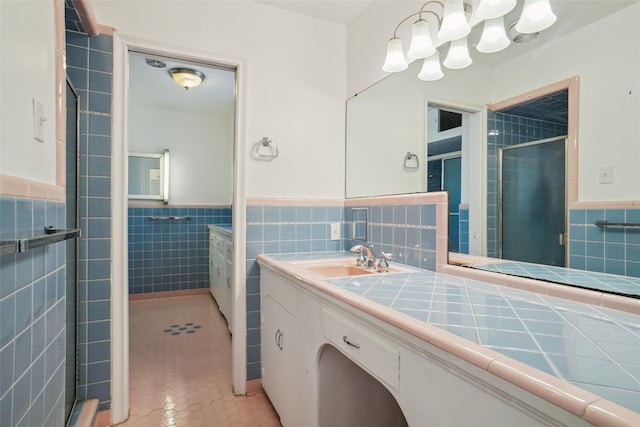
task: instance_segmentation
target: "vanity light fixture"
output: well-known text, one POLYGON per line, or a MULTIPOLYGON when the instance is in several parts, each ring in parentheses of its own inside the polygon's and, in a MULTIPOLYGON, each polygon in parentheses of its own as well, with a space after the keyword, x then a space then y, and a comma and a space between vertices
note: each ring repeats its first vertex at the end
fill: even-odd
POLYGON ((202 83, 206 76, 201 72, 193 69, 187 68, 173 68, 168 71, 172 79, 179 85, 187 90, 198 86, 202 83))
MULTIPOLYGON (((447 56, 443 62, 444 66, 451 69, 462 69, 473 63, 468 50, 467 37, 471 30, 468 20, 474 12, 471 5, 463 0, 430 0, 423 4, 419 11, 403 19, 396 27, 391 38, 387 44, 387 54, 382 69, 387 72, 399 72, 408 68, 408 60, 425 59, 418 77, 423 80, 433 81, 442 78, 444 75, 440 67, 439 54, 433 42, 429 23, 422 15, 433 15, 437 23, 437 39, 450 44, 447 56), (405 57, 401 38, 396 37, 400 25, 417 16, 412 28, 412 36, 409 49, 405 57), (443 10, 439 13, 426 9, 432 3, 443 10)), ((511 45, 504 26, 504 16, 516 7, 517 0, 481 0, 475 12, 477 19, 485 21, 481 39, 477 46, 478 51, 484 53, 494 53, 502 50, 511 45)), ((555 22, 556 18, 552 11, 548 0, 525 0, 524 9, 516 27, 519 33, 537 33, 549 27, 555 22)))

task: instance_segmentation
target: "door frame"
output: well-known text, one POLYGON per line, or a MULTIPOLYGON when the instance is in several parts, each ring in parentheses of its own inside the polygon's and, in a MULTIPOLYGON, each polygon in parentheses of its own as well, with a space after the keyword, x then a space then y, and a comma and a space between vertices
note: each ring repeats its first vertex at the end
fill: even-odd
POLYGON ((246 113, 247 61, 243 58, 232 57, 194 50, 188 46, 169 46, 159 42, 113 31, 113 87, 112 154, 112 204, 111 329, 112 333, 111 346, 111 424, 117 424, 127 420, 129 411, 129 345, 127 229, 128 182, 127 171, 128 147, 127 139, 128 57, 130 50, 153 52, 176 58, 184 57, 203 62, 223 64, 236 69, 236 98, 235 105, 233 191, 232 214, 234 226, 233 235, 234 253, 232 312, 233 321, 232 356, 232 381, 234 393, 238 395, 246 395, 246 277, 245 262, 246 216, 246 161, 243 148, 246 137, 246 113))

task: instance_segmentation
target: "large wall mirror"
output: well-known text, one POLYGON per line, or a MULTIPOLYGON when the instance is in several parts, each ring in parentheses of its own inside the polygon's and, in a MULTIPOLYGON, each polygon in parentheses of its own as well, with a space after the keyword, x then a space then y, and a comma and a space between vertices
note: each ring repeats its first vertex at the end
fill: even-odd
MULTIPOLYGON (((498 54, 481 54, 471 48, 474 64, 462 70, 444 70, 446 77, 433 83, 417 79, 421 61, 411 63, 409 69, 389 76, 347 101, 346 198, 421 192, 442 189, 448 190, 452 200, 450 212, 450 261, 474 257, 521 261, 528 264, 614 274, 630 278, 626 288, 603 290, 640 296, 640 227, 632 227, 640 221, 640 21, 640 2, 636 1, 550 1, 558 19, 555 25, 527 43, 514 43, 498 54), (540 236, 543 229, 559 250, 554 259, 530 258, 532 241, 540 236), (527 216, 505 208, 530 201, 527 216), (594 224, 602 220, 631 227, 599 227, 594 224), (408 155, 415 154, 419 162, 406 163, 408 155), (557 201, 546 198, 548 194, 560 195, 557 201), (516 253, 525 246, 526 256, 516 253), (540 199, 532 196, 540 188, 540 199), (556 221, 554 227, 542 220, 556 221)), ((516 20, 523 4, 519 4, 505 19, 505 25, 516 20)), ((481 28, 475 27, 468 39, 471 47, 479 40, 481 28)))

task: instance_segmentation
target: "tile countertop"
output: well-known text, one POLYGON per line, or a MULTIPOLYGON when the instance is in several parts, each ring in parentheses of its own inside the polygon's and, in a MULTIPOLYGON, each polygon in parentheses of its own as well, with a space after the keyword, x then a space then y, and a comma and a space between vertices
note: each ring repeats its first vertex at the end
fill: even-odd
POLYGON ((467 262, 468 266, 482 270, 523 277, 533 278, 563 284, 582 287, 588 289, 595 289, 640 298, 640 277, 623 276, 554 266, 550 266, 514 261, 490 259, 474 257, 478 259, 474 261, 472 257, 455 255, 455 257, 464 260, 472 260, 467 262))
MULTIPOLYGON (((534 368, 516 382, 521 386, 523 381, 535 389, 534 382, 545 382, 549 375, 616 404, 613 408, 603 409, 607 404, 591 411, 593 424, 606 425, 615 420, 620 425, 640 425, 640 314, 628 313, 568 300, 415 268, 415 272, 378 274, 325 279, 311 278, 308 282, 357 307, 366 306, 356 295, 401 313, 462 338, 462 348, 472 343, 507 357, 534 368), (332 292, 327 283, 349 293, 332 292), (615 409, 630 409, 628 414, 617 414, 615 409), (531 380, 532 372, 536 375, 542 371, 541 379, 531 380)), ((300 275, 301 270, 286 262, 304 259, 345 258, 345 252, 316 254, 287 254, 259 257, 267 262, 271 259, 300 275)), ((586 402, 585 407, 571 412, 589 412, 590 402, 586 402)), ((485 368, 492 372, 490 361, 485 368)), ((509 375, 503 372, 502 377, 508 380, 509 375)), ((563 389, 555 393, 567 393, 563 389)), ((392 314, 386 319, 394 319, 392 314)))
POLYGON ((209 224, 208 226, 209 230, 214 229, 218 229, 222 231, 228 233, 226 234, 231 234, 232 232, 232 225, 230 224, 209 224))

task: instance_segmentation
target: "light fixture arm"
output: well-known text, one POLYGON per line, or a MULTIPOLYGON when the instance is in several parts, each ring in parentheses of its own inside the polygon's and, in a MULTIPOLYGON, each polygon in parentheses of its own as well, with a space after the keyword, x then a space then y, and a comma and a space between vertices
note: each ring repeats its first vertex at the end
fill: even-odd
POLYGON ((424 13, 432 14, 436 19, 438 23, 438 28, 440 27, 442 22, 442 18, 436 13, 430 10, 423 10, 426 6, 432 3, 440 4, 444 9, 444 5, 442 2, 434 0, 430 0, 423 5, 419 11, 412 14, 403 19, 395 28, 393 34, 393 38, 397 38, 397 32, 401 25, 413 17, 418 15, 421 20, 423 12, 424 13))

